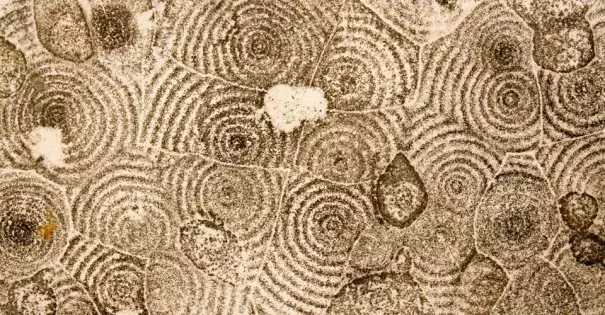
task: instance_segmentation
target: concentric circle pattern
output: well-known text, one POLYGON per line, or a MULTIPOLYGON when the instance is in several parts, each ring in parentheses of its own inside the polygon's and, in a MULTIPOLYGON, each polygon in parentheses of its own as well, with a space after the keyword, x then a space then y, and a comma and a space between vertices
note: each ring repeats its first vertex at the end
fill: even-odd
POLYGON ((183 0, 169 2, 155 45, 181 62, 203 73, 214 74, 242 85, 267 88, 278 83, 303 84, 310 80, 316 63, 333 29, 339 22, 338 13, 341 1, 336 0, 324 1, 281 1, 254 0, 238 1, 212 1, 194 2, 183 0))
POLYGON ((176 203, 180 218, 193 218, 197 214, 219 221, 223 224, 225 228, 236 236, 238 240, 238 246, 245 252, 243 262, 246 272, 246 278, 252 279, 260 269, 267 241, 271 238, 272 226, 268 222, 275 220, 275 210, 279 207, 281 187, 283 183, 283 174, 279 172, 247 168, 228 166, 210 162, 200 158, 187 157, 180 159, 163 171, 163 185, 168 188, 173 199, 176 203))
POLYGON ((310 312, 315 313, 327 307, 331 298, 337 293, 342 281, 342 273, 350 251, 356 238, 372 220, 373 207, 368 188, 361 185, 339 185, 311 177, 307 174, 298 175, 288 186, 277 224, 275 238, 271 243, 266 263, 258 279, 259 287, 255 293, 260 300, 259 307, 269 314, 278 314, 280 309, 287 309, 293 312, 310 312))
POLYGON ((153 258, 146 269, 145 277, 148 288, 148 305, 151 313, 162 314, 169 314, 170 312, 199 314, 199 306, 196 302, 202 290, 204 284, 195 267, 188 263, 189 262, 178 255, 168 253, 163 253, 153 258))
POLYGON ((430 199, 435 201, 442 206, 459 213, 471 213, 479 201, 489 182, 495 175, 504 157, 504 153, 485 142, 459 125, 446 120, 438 115, 420 116, 412 122, 410 129, 410 136, 406 141, 409 146, 408 154, 410 161, 416 165, 416 170, 425 184, 430 199))
POLYGON ((31 172, 0 170, 0 263, 3 267, 0 271, 0 279, 7 281, 14 280, 30 274, 47 265, 56 263, 67 240, 67 234, 70 229, 67 211, 67 201, 64 190, 55 184, 31 172))
POLYGON ((506 151, 523 151, 536 147, 540 139, 540 105, 539 88, 531 65, 531 31, 515 13, 497 1, 488 1, 479 5, 452 34, 442 38, 428 45, 422 56, 424 70, 420 84, 419 106, 432 112, 436 111, 465 126, 474 134, 499 149, 506 151))
POLYGON ((180 220, 173 201, 165 188, 161 184, 158 170, 149 159, 141 155, 122 152, 120 159, 109 164, 105 167, 99 168, 97 173, 84 183, 74 199, 71 211, 75 229, 81 234, 134 255, 151 256, 154 252, 174 246, 180 220))
POLYGON ((360 3, 352 2, 344 8, 344 21, 335 32, 326 48, 322 61, 319 65, 314 82, 324 90, 331 108, 339 110, 364 110, 391 107, 400 107, 410 100, 417 83, 418 61, 418 46, 411 42, 405 37, 386 27, 383 21, 360 3))
POLYGON ((547 175, 558 198, 559 198, 571 192, 585 192, 593 196, 599 200, 605 200, 605 195, 603 189, 605 182, 605 137, 602 135, 596 135, 574 141, 557 143, 551 146, 545 147, 538 151, 537 156, 547 175))
POLYGON ((540 79, 544 96, 544 131, 549 141, 556 141, 591 134, 602 130, 605 123, 605 109, 602 105, 605 101, 605 67, 601 61, 596 61, 585 67, 572 73, 561 74, 545 71, 540 72, 540 79))
POLYGON ((604 281, 597 276, 601 269, 586 265, 577 259, 592 252, 598 254, 591 250, 591 246, 577 246, 583 244, 588 245, 595 242, 578 242, 585 235, 595 234, 602 239, 604 227, 599 222, 603 215, 603 209, 605 177, 603 175, 603 162, 605 150, 605 139, 601 134, 572 141, 559 142, 539 150, 537 156, 547 175, 557 197, 563 204, 569 204, 564 201, 575 195, 580 196, 586 195, 595 199, 597 206, 596 219, 590 220, 592 211, 569 208, 570 212, 563 217, 564 209, 561 218, 568 230, 557 238, 549 252, 549 259, 565 276, 574 289, 577 296, 582 297, 577 301, 584 312, 600 312, 602 300, 600 287, 604 281), (569 226, 582 229, 588 226, 587 230, 578 235, 569 226))
POLYGON ((405 231, 405 244, 409 249, 412 259, 412 266, 410 273, 417 281, 429 302, 438 310, 455 311, 458 293, 459 277, 467 262, 473 257, 475 250, 472 228, 472 217, 468 214, 459 214, 430 202, 423 214, 405 231))
POLYGON ((547 249, 558 228, 557 215, 554 198, 549 190, 546 180, 526 173, 502 173, 497 175, 492 185, 486 193, 478 208, 475 220, 475 231, 479 250, 493 257, 508 270, 514 270, 527 264, 531 259, 547 249))
POLYGON ((16 167, 27 166, 40 162, 33 160, 31 152, 33 144, 29 133, 40 127, 52 128, 61 131, 62 152, 65 157, 62 165, 47 168, 44 172, 61 181, 72 182, 81 180, 108 161, 122 148, 133 143, 136 131, 138 91, 103 67, 94 65, 76 65, 54 59, 49 59, 33 66, 23 86, 14 100, 5 107, 0 108, 1 132, 16 167))
POLYGON ((394 30, 407 37, 419 45, 433 41, 437 38, 444 36, 450 33, 481 1, 471 0, 458 0, 454 1, 444 0, 373 0, 362 0, 361 2, 384 19, 394 30))
POLYGON ((149 77, 150 81, 147 87, 145 106, 139 142, 155 148, 177 152, 205 155, 222 162, 240 165, 253 165, 271 168, 280 168, 295 149, 297 132, 290 134, 282 133, 274 128, 266 115, 259 116, 263 98, 262 94, 257 91, 246 89, 223 83, 219 80, 200 77, 187 69, 170 63, 160 61, 149 77))
POLYGON ((110 314, 122 311, 148 312, 145 305, 145 267, 147 262, 142 259, 122 253, 86 239, 81 236, 77 236, 71 239, 61 260, 62 264, 71 277, 81 282, 94 299, 100 310, 110 314))
POLYGON ((605 1, 599 0, 0 0, 0 314, 117 315, 266 315, 541 314, 582 315, 605 314, 605 1))
POLYGON ((296 164, 323 178, 342 183, 355 183, 372 181, 390 162, 397 152, 402 148, 406 119, 405 113, 398 109, 365 115, 348 113, 336 113, 322 121, 305 129, 300 141, 296 164))
POLYGON ((98 309, 89 293, 82 284, 73 279, 70 275, 66 274, 63 270, 59 270, 55 269, 47 276, 50 281, 50 285, 53 289, 57 297, 57 314, 67 315, 70 314, 75 314, 92 315, 98 313, 98 309))

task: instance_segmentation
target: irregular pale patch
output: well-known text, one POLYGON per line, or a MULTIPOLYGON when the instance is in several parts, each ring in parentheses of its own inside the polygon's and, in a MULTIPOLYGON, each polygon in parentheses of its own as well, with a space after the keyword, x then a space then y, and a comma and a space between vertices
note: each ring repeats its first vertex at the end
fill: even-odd
POLYGON ((155 24, 154 23, 154 16, 158 14, 157 12, 162 12, 163 8, 159 9, 155 8, 157 9, 152 9, 139 13, 136 14, 134 18, 139 29, 139 31, 146 32, 153 32, 155 24))
POLYGON ((62 134, 60 129, 45 127, 38 127, 30 132, 29 139, 32 144, 31 148, 31 153, 34 159, 42 158, 45 166, 49 168, 60 167, 65 165, 64 160, 65 156, 63 151, 62 134))
POLYGON ((269 116, 274 126, 279 130, 285 132, 290 132, 297 128, 304 121, 315 121, 324 118, 327 112, 327 100, 325 99, 323 90, 319 88, 305 87, 297 87, 279 84, 272 87, 268 90, 264 98, 264 110, 269 116))

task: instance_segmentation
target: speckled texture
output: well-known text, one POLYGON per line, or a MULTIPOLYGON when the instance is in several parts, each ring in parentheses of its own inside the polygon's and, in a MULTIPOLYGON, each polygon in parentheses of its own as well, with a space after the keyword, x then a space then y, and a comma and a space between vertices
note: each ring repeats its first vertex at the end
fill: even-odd
POLYGON ((0 314, 117 315, 450 315, 605 315, 605 0, 0 0, 0 314))

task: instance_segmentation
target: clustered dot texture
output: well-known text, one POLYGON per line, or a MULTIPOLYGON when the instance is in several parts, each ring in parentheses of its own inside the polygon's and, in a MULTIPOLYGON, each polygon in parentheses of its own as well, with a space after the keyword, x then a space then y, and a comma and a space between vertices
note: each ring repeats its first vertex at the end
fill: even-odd
POLYGON ((605 1, 597 0, 0 0, 0 314, 157 314, 242 315, 557 314, 605 314, 605 1))

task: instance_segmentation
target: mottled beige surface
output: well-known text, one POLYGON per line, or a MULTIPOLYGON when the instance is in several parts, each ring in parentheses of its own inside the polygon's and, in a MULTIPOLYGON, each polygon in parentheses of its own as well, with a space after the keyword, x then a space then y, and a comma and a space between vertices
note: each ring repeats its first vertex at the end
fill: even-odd
POLYGON ((0 0, 0 314, 315 315, 503 314, 512 315, 596 315, 605 314, 605 30, 605 0, 0 0))

